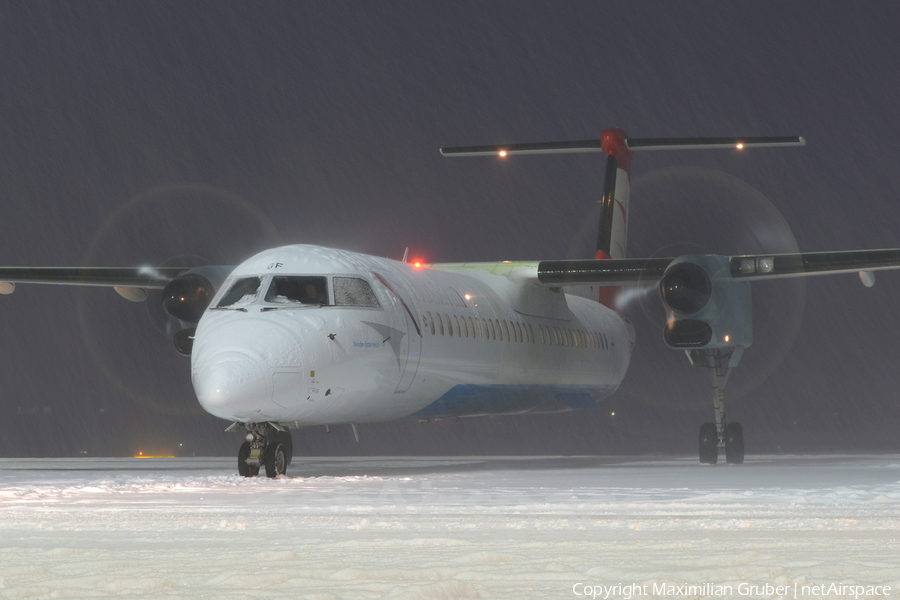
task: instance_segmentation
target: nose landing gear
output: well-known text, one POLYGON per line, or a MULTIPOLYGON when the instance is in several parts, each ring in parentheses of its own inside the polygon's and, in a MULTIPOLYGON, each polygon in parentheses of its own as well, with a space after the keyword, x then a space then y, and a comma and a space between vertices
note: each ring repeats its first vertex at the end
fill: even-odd
POLYGON ((238 453, 238 472, 240 476, 247 477, 257 476, 263 466, 267 477, 273 478, 286 474, 286 470, 292 459, 292 440, 290 432, 285 428, 269 423, 234 423, 225 431, 237 431, 243 429, 247 430, 246 440, 241 446, 238 453))
POLYGON ((267 477, 272 478, 285 474, 287 465, 287 460, 284 445, 277 442, 267 444, 265 456, 265 467, 267 477))
POLYGON ((238 471, 240 476, 245 477, 252 477, 258 475, 260 468, 260 454, 258 438, 255 438, 251 441, 245 441, 241 446, 238 453, 238 471))

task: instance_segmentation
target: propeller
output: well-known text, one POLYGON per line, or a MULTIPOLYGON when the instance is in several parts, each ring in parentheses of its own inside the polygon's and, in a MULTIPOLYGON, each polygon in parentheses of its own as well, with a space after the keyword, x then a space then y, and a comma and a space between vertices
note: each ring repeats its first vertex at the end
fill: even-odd
MULTIPOLYGON (((628 256, 672 257, 695 254, 787 253, 799 251, 791 229, 778 210, 764 195, 742 180, 717 170, 695 167, 679 167, 653 171, 633 180, 628 256)), ((626 291, 623 297, 625 314, 633 321, 638 332, 631 372, 653 372, 653 377, 626 377, 621 389, 628 394, 661 406, 673 407, 675 398, 686 408, 708 407, 707 381, 690 370, 684 357, 666 347, 662 339, 668 316, 661 298, 660 286, 655 281, 626 291), (690 391, 673 391, 680 386, 690 387, 690 391)), ((729 397, 734 399, 747 394, 777 368, 793 342, 799 328, 805 300, 805 281, 801 278, 753 284, 753 345, 729 380, 729 397)), ((662 282, 672 301, 683 303, 686 312, 700 304, 704 296, 705 277, 685 265, 662 282)))
MULTIPOLYGON (((232 264, 265 248, 279 245, 281 241, 274 225, 257 207, 229 191, 198 183, 178 183, 148 189, 126 200, 114 200, 93 235, 78 263, 93 266, 169 266, 200 267, 211 264, 232 264)), ((123 395, 161 412, 176 414, 201 414, 202 410, 194 403, 183 401, 190 396, 189 383, 183 378, 163 375, 184 371, 186 362, 172 349, 175 336, 180 336, 176 349, 185 350, 183 331, 194 325, 171 315, 164 308, 162 290, 149 290, 144 308, 137 310, 109 289, 79 288, 74 291, 82 341, 86 351, 123 395), (143 309, 150 318, 140 318, 143 309)), ((215 278, 201 272, 215 286, 215 278)), ((187 318, 197 318, 195 310, 187 318)), ((186 313, 175 310, 182 318, 186 313)))

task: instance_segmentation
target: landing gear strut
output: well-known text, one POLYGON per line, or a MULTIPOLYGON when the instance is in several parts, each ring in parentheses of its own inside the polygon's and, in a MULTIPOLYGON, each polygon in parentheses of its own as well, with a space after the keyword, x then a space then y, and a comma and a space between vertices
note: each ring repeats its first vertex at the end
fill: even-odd
POLYGON ((238 431, 242 429, 247 429, 246 441, 241 445, 238 454, 238 473, 244 477, 253 477, 258 475, 262 466, 265 470, 266 476, 272 478, 285 474, 292 458, 292 439, 289 431, 285 428, 269 423, 234 423, 225 431, 238 431))
POLYGON ((699 456, 701 464, 716 464, 720 447, 725 450, 726 463, 731 464, 742 464, 744 460, 744 442, 742 426, 738 422, 727 423, 725 412, 725 387, 732 368, 738 364, 743 350, 741 346, 722 349, 686 350, 692 366, 707 369, 711 378, 716 421, 704 423, 701 427, 699 438, 699 456))

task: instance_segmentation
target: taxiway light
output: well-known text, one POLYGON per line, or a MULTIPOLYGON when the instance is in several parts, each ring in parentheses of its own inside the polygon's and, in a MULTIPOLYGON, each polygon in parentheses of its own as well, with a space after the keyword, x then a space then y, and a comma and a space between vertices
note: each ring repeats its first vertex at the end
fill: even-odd
POLYGON ((744 144, 743 143, 739 143, 737 144, 736 145, 736 149, 741 150, 744 148, 744 144))
POLYGON ((725 335, 724 337, 724 341, 727 342, 731 341, 730 340, 730 335, 725 335))
POLYGON ((469 294, 465 294, 464 297, 466 301, 468 301, 472 299, 472 296, 469 294))
POLYGON ((502 158, 507 156, 507 151, 505 150, 500 150, 498 154, 502 158))

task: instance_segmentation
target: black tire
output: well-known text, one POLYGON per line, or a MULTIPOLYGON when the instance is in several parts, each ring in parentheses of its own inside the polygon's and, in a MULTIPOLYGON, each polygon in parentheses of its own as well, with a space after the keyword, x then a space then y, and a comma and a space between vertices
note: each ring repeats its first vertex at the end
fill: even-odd
POLYGON ((283 444, 276 442, 268 443, 265 453, 265 464, 267 477, 272 478, 285 474, 287 466, 287 459, 285 449, 283 444))
POLYGON ((289 429, 283 432, 279 431, 274 431, 273 435, 266 436, 271 440, 281 443, 284 447, 285 454, 287 459, 286 466, 290 466, 292 462, 293 446, 292 436, 289 429))
POLYGON ((718 431, 715 423, 707 422, 702 425, 700 429, 699 442, 699 458, 701 464, 709 464, 716 465, 718 458, 718 431))
POLYGON ((244 442, 239 449, 238 458, 238 467, 239 475, 245 477, 253 477, 258 475, 259 471, 259 465, 249 465, 246 461, 250 454, 250 442, 244 442))
POLYGON ((741 423, 733 422, 727 424, 725 432, 725 446, 726 462, 729 464, 742 464, 744 461, 744 438, 741 423))

